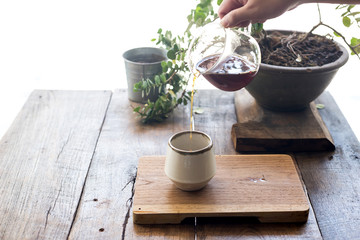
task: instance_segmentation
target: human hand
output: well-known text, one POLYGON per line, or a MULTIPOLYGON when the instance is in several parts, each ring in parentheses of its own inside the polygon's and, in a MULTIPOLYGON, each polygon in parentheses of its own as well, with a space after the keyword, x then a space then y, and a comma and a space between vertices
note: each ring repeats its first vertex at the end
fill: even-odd
POLYGON ((251 23, 263 23, 268 19, 277 17, 289 10, 294 8, 301 3, 295 0, 224 0, 220 6, 218 13, 221 19, 221 24, 225 27, 245 27, 251 23))

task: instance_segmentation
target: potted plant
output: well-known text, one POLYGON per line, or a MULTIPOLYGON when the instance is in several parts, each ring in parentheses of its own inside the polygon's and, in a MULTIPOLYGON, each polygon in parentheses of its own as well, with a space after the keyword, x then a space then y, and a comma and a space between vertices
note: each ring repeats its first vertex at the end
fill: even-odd
MULTIPOLYGON (((289 31, 264 31, 260 25, 253 28, 253 33, 257 36, 262 52, 262 63, 259 71, 257 75, 254 79, 246 88, 261 106, 272 110, 289 111, 301 110, 308 106, 308 104, 319 96, 326 88, 330 83, 339 68, 347 62, 349 55, 346 48, 340 44, 326 37, 313 34, 313 31, 320 26, 324 26, 332 30, 336 36, 343 38, 345 40, 344 36, 330 26, 321 21, 320 9, 318 8, 320 22, 312 28, 309 32, 304 33, 289 31)), ((359 23, 360 19, 355 16, 360 13, 351 11, 355 5, 339 5, 338 9, 346 9, 342 16, 344 25, 349 27, 351 23, 350 17, 354 18, 355 22, 359 23)), ((360 39, 353 38, 350 43, 344 42, 351 49, 352 53, 358 55, 360 39)))
MULTIPOLYGON (((188 45, 192 38, 191 30, 195 27, 201 26, 214 20, 219 16, 214 12, 211 0, 201 0, 199 4, 193 9, 188 17, 189 24, 185 32, 184 36, 172 36, 171 31, 165 31, 159 29, 157 39, 153 39, 157 44, 166 47, 168 60, 161 63, 163 72, 152 79, 144 79, 135 86, 135 91, 149 91, 149 89, 163 86, 165 90, 156 101, 149 101, 143 106, 134 107, 134 112, 138 113, 144 122, 159 121, 166 119, 169 114, 180 104, 186 105, 190 99, 191 92, 186 89, 189 79, 189 69, 185 61, 185 57, 188 45)), ((247 88, 248 90, 260 104, 266 107, 278 110, 297 110, 303 108, 320 94, 330 82, 337 69, 345 63, 348 57, 346 49, 339 45, 335 44, 336 51, 334 51, 334 56, 341 57, 337 61, 319 66, 320 70, 315 66, 277 66, 266 63, 262 63, 258 75, 247 88), (258 79, 263 79, 263 76, 268 68, 271 76, 272 80, 268 82, 280 80, 277 84, 279 89, 274 89, 275 84, 271 84, 264 88, 265 84, 258 79), (309 72, 314 73, 316 79, 308 84, 305 88, 305 79, 309 79, 309 72), (276 74, 283 76, 287 72, 291 73, 290 78, 286 77, 280 79, 276 74), (293 104, 281 105, 285 102, 292 102, 288 99, 299 99, 293 104), (329 72, 320 77, 320 72, 329 68, 329 72), (298 76, 298 85, 294 84, 294 76, 298 76), (276 100, 286 99, 278 104, 276 100), (300 97, 295 97, 295 93, 299 93, 300 97), (306 98, 302 99, 303 94, 306 98)), ((277 39, 280 43, 283 35, 290 39, 287 35, 291 32, 283 32, 279 35, 274 34, 274 32, 265 32, 262 28, 262 24, 254 24, 252 27, 253 33, 257 34, 258 40, 263 50, 263 55, 266 51, 275 51, 274 57, 280 51, 273 47, 277 39)), ((295 34, 287 46, 293 53, 287 54, 292 56, 295 62, 305 62, 306 58, 306 53, 302 55, 295 45, 294 39, 299 42, 315 41, 318 37, 311 33, 316 27, 323 26, 331 27, 323 23, 320 17, 320 22, 308 33, 295 34)), ((349 25, 352 19, 359 24, 358 12, 352 12, 354 5, 340 5, 338 8, 346 11, 342 14, 344 25, 349 25)), ((360 39, 353 38, 350 44, 345 43, 350 47, 354 54, 360 53, 360 39)), ((340 33, 333 29, 335 35, 344 38, 340 33)), ((328 50, 321 50, 317 49, 317 52, 323 52, 328 50)), ((223 1, 219 0, 217 2, 218 6, 223 1)), ((326 40, 330 43, 333 40, 326 40)))
POLYGON ((146 91, 141 92, 137 91, 133 91, 133 87, 139 82, 139 79, 147 79, 152 78, 156 75, 162 72, 161 62, 167 60, 166 52, 164 49, 149 47, 142 47, 140 48, 134 48, 127 51, 123 53, 123 58, 124 60, 127 79, 128 91, 128 99, 134 102, 141 103, 146 103, 150 100, 151 101, 155 101, 158 97, 160 93, 165 89, 162 88, 157 88, 149 89, 146 91))
POLYGON ((192 38, 192 29, 202 26, 218 18, 217 14, 213 11, 212 0, 201 0, 187 17, 188 25, 182 36, 173 36, 172 32, 168 30, 166 31, 160 28, 157 33, 158 37, 151 40, 162 47, 167 51, 167 56, 168 60, 161 62, 162 72, 159 73, 150 78, 144 78, 134 85, 134 91, 145 94, 153 89, 163 89, 155 100, 148 100, 144 105, 133 107, 133 111, 141 118, 144 123, 164 121, 178 105, 187 105, 191 99, 192 91, 187 89, 190 77, 189 69, 185 59, 188 46, 192 38))

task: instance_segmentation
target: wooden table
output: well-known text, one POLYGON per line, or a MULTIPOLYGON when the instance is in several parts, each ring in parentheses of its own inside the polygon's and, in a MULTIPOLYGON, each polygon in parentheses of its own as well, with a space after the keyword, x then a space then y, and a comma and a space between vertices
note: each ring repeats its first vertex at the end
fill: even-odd
MULTIPOLYGON (((304 224, 266 224, 247 219, 190 219, 179 225, 134 225, 132 217, 132 203, 138 158, 145 155, 165 155, 167 140, 175 132, 189 128, 189 107, 180 107, 162 124, 142 125, 132 112, 125 90, 112 91, 54 91, 36 90, 31 95, 12 125, 0 142, 0 239, 181 239, 360 239, 360 180, 359 176, 360 164, 360 145, 331 96, 327 92, 317 100, 326 106, 320 113, 334 139, 336 147, 335 152, 298 153, 293 155, 306 189, 311 207, 308 222, 304 224)), ((195 105, 203 108, 205 113, 195 116, 196 128, 206 132, 213 138, 216 154, 236 154, 230 136, 231 127, 236 121, 233 94, 217 91, 203 90, 195 96, 195 105)))

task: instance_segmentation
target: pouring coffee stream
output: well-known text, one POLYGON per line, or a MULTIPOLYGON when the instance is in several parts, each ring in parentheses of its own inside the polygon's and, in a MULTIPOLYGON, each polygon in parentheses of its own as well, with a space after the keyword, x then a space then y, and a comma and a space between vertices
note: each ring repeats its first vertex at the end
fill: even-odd
POLYGON ((194 73, 192 87, 191 97, 191 101, 190 118, 190 140, 192 140, 192 131, 196 130, 195 129, 193 113, 193 102, 194 98, 195 84, 196 79, 199 77, 200 73, 199 71, 198 71, 194 73))

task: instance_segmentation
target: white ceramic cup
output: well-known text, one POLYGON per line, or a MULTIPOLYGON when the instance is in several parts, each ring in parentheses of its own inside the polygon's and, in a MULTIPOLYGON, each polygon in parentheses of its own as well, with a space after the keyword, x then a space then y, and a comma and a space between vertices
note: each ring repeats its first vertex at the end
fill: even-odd
POLYGON ((194 191, 199 190, 206 186, 208 182, 212 179, 216 171, 216 163, 212 140, 207 134, 199 131, 184 131, 175 134, 169 139, 165 164, 165 173, 178 188, 185 191, 194 191))

